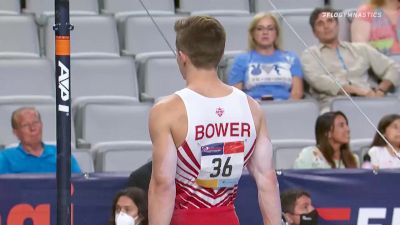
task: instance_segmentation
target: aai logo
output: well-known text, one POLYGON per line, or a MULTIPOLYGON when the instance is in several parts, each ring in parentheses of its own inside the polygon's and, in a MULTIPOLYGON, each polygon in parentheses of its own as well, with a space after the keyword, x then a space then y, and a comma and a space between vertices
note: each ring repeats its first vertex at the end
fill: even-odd
MULTIPOLYGON (((69 70, 61 61, 58 61, 58 65, 60 68, 60 74, 58 77, 58 87, 60 90, 60 96, 61 100, 65 102, 69 100, 70 99, 69 82, 70 75, 69 70)), ((69 111, 69 107, 68 105, 60 104, 59 103, 58 108, 59 111, 68 113, 69 111)))

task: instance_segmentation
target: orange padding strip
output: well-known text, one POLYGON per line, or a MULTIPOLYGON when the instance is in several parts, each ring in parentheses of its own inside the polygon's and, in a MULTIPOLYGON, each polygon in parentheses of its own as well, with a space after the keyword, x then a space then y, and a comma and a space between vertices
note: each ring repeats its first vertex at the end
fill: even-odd
POLYGON ((61 56, 69 56, 70 54, 70 37, 68 36, 56 36, 56 49, 55 51, 56 55, 61 56))

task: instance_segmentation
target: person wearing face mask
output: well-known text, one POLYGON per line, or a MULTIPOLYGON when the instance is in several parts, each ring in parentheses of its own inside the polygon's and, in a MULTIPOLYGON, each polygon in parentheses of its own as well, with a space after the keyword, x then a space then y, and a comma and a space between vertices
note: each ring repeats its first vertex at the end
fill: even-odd
POLYGON ((310 194, 303 190, 299 189, 291 189, 282 192, 280 197, 281 199, 281 205, 283 214, 283 218, 286 222, 286 225, 318 225, 318 221, 319 217, 317 211, 312 204, 312 202, 310 194))
POLYGON ((118 192, 115 197, 113 201, 112 210, 112 214, 110 220, 109 225, 148 225, 148 218, 147 195, 145 191, 139 188, 135 187, 129 187, 118 192))

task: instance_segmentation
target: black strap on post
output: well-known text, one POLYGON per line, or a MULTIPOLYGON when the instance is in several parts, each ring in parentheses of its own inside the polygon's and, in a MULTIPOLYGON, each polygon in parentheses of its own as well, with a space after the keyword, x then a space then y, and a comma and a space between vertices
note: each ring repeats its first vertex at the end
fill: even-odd
POLYGON ((55 24, 53 28, 55 32, 55 42, 56 94, 56 109, 57 131, 57 225, 71 225, 71 149, 71 113, 70 90, 70 31, 74 28, 69 22, 69 0, 55 0, 55 24))

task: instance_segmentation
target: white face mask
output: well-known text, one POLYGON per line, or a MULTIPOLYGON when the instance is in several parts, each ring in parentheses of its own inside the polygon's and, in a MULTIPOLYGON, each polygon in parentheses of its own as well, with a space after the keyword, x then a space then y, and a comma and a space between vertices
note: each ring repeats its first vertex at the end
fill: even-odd
POLYGON ((134 218, 133 217, 123 212, 120 212, 115 215, 115 221, 116 225, 134 225, 136 224, 135 221, 137 218, 138 217, 134 218))

